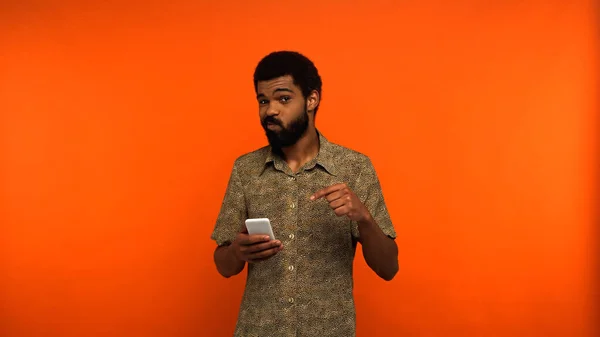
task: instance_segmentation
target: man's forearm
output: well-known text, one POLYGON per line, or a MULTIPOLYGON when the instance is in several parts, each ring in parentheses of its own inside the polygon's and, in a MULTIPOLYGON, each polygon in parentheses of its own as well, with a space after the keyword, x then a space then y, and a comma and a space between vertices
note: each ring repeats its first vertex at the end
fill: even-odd
POLYGON ((398 250, 396 242, 383 233, 373 218, 370 216, 364 221, 360 221, 358 224, 359 235, 365 260, 369 267, 379 276, 385 280, 389 281, 393 279, 398 270, 398 250))
POLYGON ((239 274, 243 270, 245 265, 245 261, 241 260, 236 257, 230 244, 225 246, 221 246, 216 248, 214 255, 214 259, 217 269, 221 275, 227 278, 239 274))

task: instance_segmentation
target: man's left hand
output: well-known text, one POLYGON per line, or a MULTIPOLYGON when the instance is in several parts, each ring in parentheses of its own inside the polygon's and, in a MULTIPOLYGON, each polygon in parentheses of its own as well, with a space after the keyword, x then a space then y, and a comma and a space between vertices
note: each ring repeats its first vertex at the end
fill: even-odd
POLYGON ((318 191, 309 198, 314 201, 324 197, 337 216, 346 216, 350 219, 358 222, 363 221, 369 218, 370 214, 368 210, 355 193, 344 183, 338 183, 340 184, 335 184, 318 191))

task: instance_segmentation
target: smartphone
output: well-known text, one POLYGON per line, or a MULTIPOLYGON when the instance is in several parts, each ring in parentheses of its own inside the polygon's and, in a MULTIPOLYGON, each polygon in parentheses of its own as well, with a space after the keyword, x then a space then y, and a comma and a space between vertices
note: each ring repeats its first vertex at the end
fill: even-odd
POLYGON ((253 235, 265 235, 269 236, 271 240, 275 240, 275 238, 270 222, 269 218, 254 218, 245 220, 246 227, 248 231, 248 234, 253 235))

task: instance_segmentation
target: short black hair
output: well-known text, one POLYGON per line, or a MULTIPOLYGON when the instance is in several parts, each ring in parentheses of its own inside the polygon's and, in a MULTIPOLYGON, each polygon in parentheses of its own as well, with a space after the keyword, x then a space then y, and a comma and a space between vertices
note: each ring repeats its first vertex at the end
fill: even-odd
MULTIPOLYGON (((293 78, 293 83, 300 88, 305 99, 308 97, 313 90, 317 91, 319 95, 319 100, 321 97, 322 85, 322 81, 317 69, 313 62, 305 56, 296 51, 275 51, 264 57, 258 64, 254 73, 254 83, 255 93, 257 90, 258 81, 266 81, 288 75, 293 78)), ((314 111, 315 115, 318 109, 318 104, 314 111)))

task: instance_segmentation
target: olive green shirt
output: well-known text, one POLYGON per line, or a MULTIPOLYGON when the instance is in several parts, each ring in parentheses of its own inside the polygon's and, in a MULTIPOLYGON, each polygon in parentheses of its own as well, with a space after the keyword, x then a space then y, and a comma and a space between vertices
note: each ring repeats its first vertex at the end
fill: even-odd
POLYGON ((265 261, 249 264, 246 284, 234 336, 301 336, 322 337, 329 336, 350 337, 355 336, 355 308, 353 296, 353 262, 357 240, 359 233, 357 223, 344 216, 338 218, 324 198, 314 201, 309 200, 311 195, 321 189, 337 183, 346 183, 367 207, 378 225, 387 236, 395 238, 396 234, 386 207, 377 175, 369 158, 362 154, 330 142, 319 133, 320 148, 317 156, 294 174, 286 163, 267 146, 239 157, 234 164, 220 212, 211 238, 220 246, 231 243, 248 218, 270 218, 275 238, 281 241, 284 247, 278 254, 265 261))

